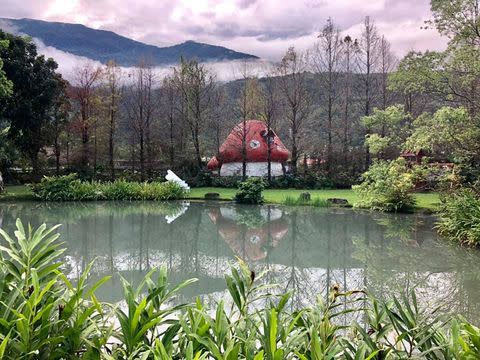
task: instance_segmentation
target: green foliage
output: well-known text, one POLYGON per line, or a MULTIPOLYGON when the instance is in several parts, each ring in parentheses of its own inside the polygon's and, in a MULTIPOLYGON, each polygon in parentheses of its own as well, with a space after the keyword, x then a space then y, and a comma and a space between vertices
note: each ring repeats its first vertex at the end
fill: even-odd
POLYGON ((363 174, 362 179, 362 183, 353 187, 353 190, 359 194, 360 200, 354 206, 362 208, 369 208, 375 210, 394 212, 401 211, 409 211, 415 206, 415 199, 412 192, 415 186, 416 181, 420 180, 415 170, 409 167, 403 159, 400 158, 394 161, 375 161, 371 166, 368 171, 363 174))
POLYGON ((105 183, 81 181, 76 174, 70 174, 62 176, 44 177, 40 183, 33 185, 32 189, 35 197, 44 201, 81 201, 104 200, 152 200, 159 201, 180 199, 184 197, 185 193, 184 189, 177 184, 172 182, 165 182, 139 183, 120 180, 105 183))
MULTIPOLYGON (((0 58, 0 98, 4 97, 8 97, 11 96, 13 88, 13 83, 7 78, 4 70, 3 69, 3 61, 1 57, 0 58)), ((7 48, 8 46, 8 41, 4 40, 3 40, 1 41, 0 42, 0 47, 7 48)))
POLYGON ((287 175, 273 178, 268 187, 274 189, 287 189, 291 188, 300 189, 322 189, 333 188, 335 184, 330 180, 320 174, 316 173, 312 171, 308 171, 304 176, 296 175, 298 176, 291 175, 287 175))
POLYGON ((290 196, 286 196, 282 203, 285 205, 290 206, 303 206, 324 207, 329 207, 330 203, 325 199, 320 198, 316 197, 310 200, 305 199, 305 197, 300 194, 297 198, 290 196))
POLYGON ((393 148, 396 150, 400 148, 408 134, 408 129, 405 125, 406 120, 410 117, 406 114, 402 105, 394 105, 383 110, 375 108, 372 115, 363 117, 362 121, 365 127, 369 130, 370 134, 366 138, 365 143, 369 148, 370 152, 375 155, 378 155, 383 152, 388 148, 393 148))
POLYGON ((480 350, 480 330, 459 316, 438 316, 439 308, 424 308, 418 303, 414 292, 396 297, 384 303, 366 295, 363 291, 341 291, 338 285, 334 285, 326 298, 319 297, 313 307, 289 311, 292 292, 273 295, 276 286, 265 281, 267 272, 256 274, 240 258, 225 276, 226 287, 229 296, 208 307, 198 299, 194 304, 177 304, 176 297, 182 289, 196 281, 192 279, 175 286, 169 285, 166 267, 151 270, 137 288, 122 278, 124 302, 121 306, 99 302, 95 293, 110 277, 105 277, 94 283, 89 282, 90 263, 74 285, 63 272, 59 258, 64 250, 55 233, 56 227, 49 229, 44 225, 35 230, 26 228, 18 220, 14 239, 0 229, 5 245, 0 248, 0 358, 8 360, 19 359, 193 359, 250 360, 305 359, 475 359, 480 350), (337 321, 348 315, 358 319, 362 314, 364 323, 337 321))
POLYGON ((261 204, 265 201, 262 195, 262 192, 265 188, 265 183, 263 179, 254 177, 251 177, 244 181, 239 184, 238 190, 235 196, 235 200, 237 203, 248 204, 261 204))
POLYGON ((435 155, 442 156, 448 156, 453 160, 460 162, 464 159, 470 159, 478 156, 480 135, 480 129, 475 121, 471 117, 466 109, 461 107, 457 108, 447 107, 443 107, 435 112, 433 115, 425 113, 418 117, 413 123, 414 130, 410 137, 406 141, 405 148, 411 150, 426 150, 435 155))
POLYGON ((0 56, 3 60, 3 70, 7 77, 13 84, 12 96, 0 99, 0 117, 8 121, 10 126, 9 136, 18 148, 31 162, 35 173, 38 169, 38 154, 43 147, 51 144, 52 136, 51 125, 56 119, 55 112, 60 103, 58 99, 62 97, 66 87, 66 83, 56 71, 58 66, 53 59, 38 55, 36 46, 30 39, 6 33, 0 30, 0 40, 5 46, 0 46, 0 56))
POLYGON ((433 18, 434 19, 428 22, 431 26, 435 27, 439 32, 441 34, 448 37, 453 42, 462 42, 466 40, 473 40, 474 43, 479 40, 478 25, 479 3, 474 0, 456 0, 452 1, 432 0, 430 1, 433 18))
POLYGON ((471 246, 476 246, 480 245, 480 196, 471 189, 463 189, 447 195, 443 200, 441 208, 440 217, 437 227, 440 234, 454 241, 471 246))
MULTIPOLYGON (((313 171, 308 171, 307 174, 300 176, 301 175, 294 176, 289 174, 284 176, 273 177, 269 183, 265 177, 266 188, 275 189, 287 189, 291 188, 300 189, 323 189, 332 188, 336 185, 324 176, 313 171)), ((210 187, 233 188, 238 188, 239 183, 241 182, 241 177, 235 176, 213 176, 210 174, 201 174, 195 178, 187 181, 190 184, 194 187, 210 187)), ((348 179, 349 183, 353 179, 348 179)))

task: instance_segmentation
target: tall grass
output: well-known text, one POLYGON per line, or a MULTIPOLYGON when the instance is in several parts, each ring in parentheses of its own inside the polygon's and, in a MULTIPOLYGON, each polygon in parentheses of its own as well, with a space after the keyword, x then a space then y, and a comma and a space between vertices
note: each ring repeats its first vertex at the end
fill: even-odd
POLYGON ((331 206, 329 202, 325 199, 318 197, 316 197, 310 200, 305 199, 302 195, 300 195, 296 198, 292 196, 286 196, 283 201, 282 204, 288 206, 304 206, 323 207, 327 207, 331 206))
POLYGON ((5 243, 0 249, 0 359, 220 359, 224 360, 245 359, 255 360, 300 359, 477 359, 480 352, 480 330, 459 317, 438 316, 438 309, 420 308, 414 293, 398 296, 385 303, 380 302, 361 291, 342 291, 335 285, 326 299, 319 297, 315 306, 291 311, 289 304, 293 292, 272 296, 274 285, 265 282, 265 273, 256 274, 240 259, 225 277, 228 295, 210 308, 199 300, 192 304, 177 304, 175 298, 182 289, 196 280, 192 279, 175 286, 169 285, 166 267, 151 270, 138 287, 134 288, 127 280, 122 279, 124 301, 121 305, 102 303, 94 294, 110 277, 105 277, 90 285, 89 279, 90 263, 74 285, 62 271, 62 263, 58 260, 64 251, 56 233, 56 227, 49 229, 44 225, 35 230, 17 221, 17 228, 13 237, 0 230, 5 243), (364 322, 341 325, 337 318, 356 313, 363 316, 364 322))

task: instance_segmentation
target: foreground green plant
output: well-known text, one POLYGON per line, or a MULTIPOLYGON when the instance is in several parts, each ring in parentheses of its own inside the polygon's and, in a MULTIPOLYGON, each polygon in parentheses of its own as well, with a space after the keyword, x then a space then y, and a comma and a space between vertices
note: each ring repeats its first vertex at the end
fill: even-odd
POLYGON ((194 304, 177 304, 175 296, 196 279, 190 280, 173 287, 169 285, 166 268, 153 269, 136 288, 122 278, 124 301, 117 305, 102 303, 94 296, 97 289, 108 281, 108 276, 90 285, 88 277, 92 264, 88 265, 76 284, 71 283, 62 271, 62 264, 59 259, 63 252, 54 227, 48 230, 45 224, 34 230, 18 221, 14 239, 0 229, 5 244, 0 250, 0 358, 5 359, 215 359, 227 360, 242 359, 256 360, 303 359, 477 359, 480 352, 480 330, 461 318, 438 315, 439 309, 422 308, 418 303, 414 293, 397 297, 384 303, 366 295, 363 291, 342 291, 335 285, 326 299, 319 297, 314 307, 290 310, 291 292, 277 294, 276 286, 265 281, 266 272, 256 274, 240 259, 225 277, 228 296, 209 308, 198 299, 194 304), (361 325, 353 320, 345 326, 339 320, 353 315, 364 318, 361 325))
POLYGON ((44 177, 40 183, 33 186, 32 188, 35 198, 45 201, 83 201, 106 200, 151 200, 160 201, 180 199, 185 196, 185 190, 177 184, 172 182, 164 182, 140 183, 121 180, 106 183, 81 181, 76 174, 62 176, 44 177))

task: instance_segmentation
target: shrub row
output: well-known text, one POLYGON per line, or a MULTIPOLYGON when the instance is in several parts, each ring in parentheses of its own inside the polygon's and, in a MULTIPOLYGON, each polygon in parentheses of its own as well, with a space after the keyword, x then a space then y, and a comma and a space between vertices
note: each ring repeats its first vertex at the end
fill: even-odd
POLYGON ((62 176, 44 177, 41 182, 32 186, 32 189, 35 197, 44 201, 82 201, 105 200, 159 200, 157 201, 180 199, 185 196, 185 192, 183 188, 177 184, 172 182, 154 182, 150 183, 130 182, 123 180, 103 183, 97 182, 90 182, 79 180, 76 174, 62 176))
MULTIPOLYGON (((264 179, 266 188, 279 189, 286 189, 290 188, 303 189, 327 189, 335 187, 334 183, 323 176, 313 173, 309 173, 304 176, 302 175, 294 176, 289 174, 284 176, 275 177, 269 183, 265 177, 264 179)), ((234 188, 238 187, 238 185, 242 180, 242 178, 238 176, 216 176, 209 173, 201 173, 196 177, 188 180, 188 183, 195 187, 211 187, 234 188)))
POLYGON ((169 285, 166 267, 150 271, 138 287, 134 287, 122 277, 123 300, 120 305, 104 303, 96 297, 96 291, 110 279, 106 277, 89 284, 90 263, 74 285, 62 271, 62 265, 59 259, 62 253, 54 228, 50 229, 43 225, 34 231, 26 231, 18 220, 14 239, 0 229, 6 245, 0 248, 0 358, 8 360, 27 359, 155 359, 162 360, 185 359, 189 360, 214 359, 230 360, 241 359, 261 360, 294 359, 477 359, 480 352, 480 330, 460 317, 438 315, 438 308, 422 308, 413 293, 397 297, 388 302, 381 302, 361 291, 343 292, 335 285, 325 299, 319 297, 315 306, 291 310, 292 292, 274 295, 275 285, 266 283, 266 273, 256 274, 241 261, 225 275, 228 296, 208 305, 198 299, 194 304, 176 305, 175 296, 196 279, 189 280, 176 286, 169 285), (354 318, 363 319, 360 325, 354 318))

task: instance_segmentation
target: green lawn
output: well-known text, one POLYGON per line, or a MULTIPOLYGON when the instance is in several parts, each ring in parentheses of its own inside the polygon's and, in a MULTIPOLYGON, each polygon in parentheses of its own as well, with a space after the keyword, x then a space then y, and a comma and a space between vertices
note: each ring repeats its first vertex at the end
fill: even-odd
POLYGON ((31 200, 33 199, 33 195, 29 187, 25 185, 16 185, 14 186, 8 186, 6 187, 6 191, 4 194, 0 194, 0 201, 15 200, 31 200))
MULTIPOLYGON (((267 203, 281 204, 287 196, 297 198, 301 192, 309 192, 313 198, 320 198, 324 199, 331 198, 342 198, 348 200, 349 204, 354 204, 358 199, 358 195, 351 190, 342 189, 340 190, 309 190, 287 189, 270 189, 264 191, 264 198, 267 203)), ((192 188, 189 198, 194 199, 203 199, 205 194, 209 192, 216 192, 220 194, 220 198, 224 200, 232 200, 237 189, 227 188, 201 187, 203 188, 192 188)), ((27 186, 21 185, 19 186, 7 186, 7 190, 6 194, 0 196, 0 201, 13 200, 31 200, 33 197, 30 190, 27 186)), ((437 193, 419 193, 415 195, 417 200, 417 208, 422 209, 435 210, 439 201, 439 197, 437 193)))
MULTIPOLYGON (((309 192, 313 198, 320 198, 324 199, 331 198, 340 198, 348 200, 349 204, 354 204, 358 199, 357 194, 351 190, 346 189, 332 190, 310 190, 288 189, 270 189, 264 191, 264 197, 266 202, 269 203, 281 204, 287 196, 297 198, 301 192, 309 192)), ((190 194, 190 198, 203 199, 205 194, 209 192, 216 192, 220 194, 220 198, 226 200, 232 200, 237 189, 206 187, 202 188, 193 188, 190 194)), ((415 195, 417 200, 417 207, 421 209, 435 210, 439 202, 439 197, 437 193, 419 193, 415 195)))

